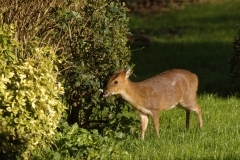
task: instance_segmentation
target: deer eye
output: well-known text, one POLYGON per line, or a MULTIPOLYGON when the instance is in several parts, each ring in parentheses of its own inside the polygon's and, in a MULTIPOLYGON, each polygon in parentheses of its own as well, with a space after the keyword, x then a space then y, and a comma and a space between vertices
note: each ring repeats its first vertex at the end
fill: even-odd
POLYGON ((118 85, 118 81, 114 81, 115 86, 117 83, 118 85))

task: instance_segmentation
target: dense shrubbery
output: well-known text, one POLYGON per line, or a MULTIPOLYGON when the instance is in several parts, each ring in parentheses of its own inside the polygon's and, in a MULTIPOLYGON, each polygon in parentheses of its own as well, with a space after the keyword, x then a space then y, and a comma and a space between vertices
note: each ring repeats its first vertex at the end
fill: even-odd
POLYGON ((65 59, 60 68, 63 70, 61 76, 64 80, 65 86, 65 97, 69 108, 68 115, 69 113, 68 121, 72 124, 76 122, 83 127, 90 127, 97 122, 109 122, 109 120, 113 119, 120 110, 116 106, 121 104, 121 101, 114 101, 109 98, 107 103, 101 96, 101 92, 99 90, 104 86, 104 82, 108 74, 112 71, 120 67, 128 67, 127 63, 130 58, 130 51, 128 47, 126 47, 127 41, 127 36, 129 33, 127 26, 128 22, 126 15, 126 7, 118 3, 109 2, 105 0, 97 1, 80 1, 70 5, 70 9, 62 9, 58 11, 56 16, 58 27, 57 29, 61 32, 62 43, 60 45, 65 49, 59 50, 65 59))
POLYGON ((231 57, 229 62, 230 64, 230 68, 231 76, 234 77, 240 77, 240 26, 237 34, 233 43, 233 53, 231 57))
POLYGON ((152 11, 159 11, 163 9, 161 8, 171 7, 172 5, 175 6, 181 6, 185 1, 186 3, 193 2, 191 3, 196 2, 203 1, 205 0, 121 0, 121 1, 126 3, 128 8, 133 12, 142 12, 147 10, 151 12, 152 11))
POLYGON ((39 46, 43 46, 50 45, 57 49, 58 59, 62 62, 58 64, 60 72, 58 79, 64 83, 65 95, 66 101, 69 107, 68 113, 69 117, 68 120, 70 124, 77 123, 82 126, 87 127, 91 126, 93 122, 100 121, 105 122, 114 118, 119 110, 116 109, 116 105, 120 104, 120 101, 111 101, 107 102, 99 98, 100 94, 99 89, 103 87, 104 81, 108 74, 119 67, 129 67, 127 62, 130 60, 130 50, 126 45, 128 32, 128 19, 126 15, 127 8, 119 2, 110 2, 106 0, 94 1, 90 0, 84 1, 45 1, 32 1, 28 0, 23 3, 18 2, 4 1, 0 9, 3 13, 3 23, 15 23, 17 31, 15 35, 17 40, 23 42, 23 49, 27 48, 28 44, 36 35, 39 39, 39 46))
MULTIPOLYGON (((230 67, 230 76, 234 78, 239 78, 240 76, 240 25, 238 31, 238 32, 234 40, 233 45, 233 52, 231 56, 229 61, 230 67)), ((237 83, 235 83, 236 90, 239 92, 240 90, 240 83, 238 80, 237 83)))
POLYGON ((61 131, 56 134, 57 142, 51 147, 47 147, 43 149, 39 150, 35 150, 33 154, 34 159, 91 159, 117 159, 115 158, 128 155, 128 152, 122 152, 121 147, 125 140, 130 138, 125 135, 125 134, 112 131, 108 129, 105 132, 104 136, 101 136, 97 130, 92 130, 90 131, 79 127, 76 123, 70 127, 67 123, 63 121, 60 125, 59 130, 61 131))
MULTIPOLYGON (((46 47, 38 47, 28 48, 29 53, 23 52, 19 43, 13 40, 14 26, 10 27, 4 24, 4 28, 0 28, 0 69, 1 67, 0 74, 1 76, 0 87, 0 142, 1 140, 0 152, 5 154, 9 158, 11 159, 16 156, 27 159, 31 152, 36 149, 37 146, 43 148, 54 141, 55 137, 54 137, 59 120, 62 116, 62 112, 65 108, 59 99, 59 95, 63 94, 63 88, 58 84, 56 79, 57 75, 55 72, 57 71, 53 61, 56 59, 55 53, 52 48, 46 47), (16 54, 27 54, 32 55, 31 58, 25 59, 17 58, 16 54)), ((33 42, 31 46, 36 46, 33 42)))
MULTIPOLYGON (((1 26, 5 26, 0 32, 1 53, 0 58, 1 62, 0 101, 0 121, 1 127, 0 136, 2 144, 0 147, 1 156, 12 157, 21 157, 27 159, 31 157, 46 157, 59 154, 60 157, 100 158, 106 156, 113 155, 118 146, 105 137, 101 137, 96 131, 92 132, 80 128, 76 129, 75 121, 79 125, 87 128, 96 126, 103 129, 105 124, 114 119, 121 110, 122 100, 114 100, 114 98, 102 99, 100 90, 104 87, 105 79, 109 72, 121 67, 128 67, 128 61, 130 58, 130 50, 126 45, 128 32, 128 19, 126 15, 127 8, 122 4, 116 1, 112 2, 105 0, 95 1, 91 0, 81 1, 46 1, 28 0, 26 1, 1 1, 0 12, 2 17, 1 22, 1 26), (56 133, 57 124, 62 115, 65 122, 68 116, 68 123, 75 124, 71 128, 65 124, 58 126, 58 132, 56 133), (68 107, 66 114, 62 114, 64 107, 60 101, 60 99, 66 103, 68 107), (63 89, 57 81, 62 82, 64 86, 65 95, 60 98, 59 95, 63 93, 63 89), (98 148, 105 145, 104 151, 98 148), (8 26, 12 26, 10 30, 8 26)), ((116 138, 118 133, 110 131, 104 131, 104 134, 111 133, 110 138, 116 138)))

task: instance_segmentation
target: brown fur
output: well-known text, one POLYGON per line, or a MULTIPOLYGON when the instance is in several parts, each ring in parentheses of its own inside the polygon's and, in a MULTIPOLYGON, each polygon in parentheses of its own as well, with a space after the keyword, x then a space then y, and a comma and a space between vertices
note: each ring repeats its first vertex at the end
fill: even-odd
POLYGON ((104 93, 104 98, 111 94, 119 94, 127 101, 133 105, 133 106, 140 115, 141 124, 142 126, 142 134, 141 136, 144 140, 145 133, 148 123, 148 114, 152 117, 154 123, 154 127, 157 134, 159 137, 159 115, 162 110, 170 109, 174 107, 179 103, 186 112, 186 127, 188 128, 189 126, 190 110, 195 111, 198 115, 200 125, 201 129, 203 127, 201 107, 197 104, 196 99, 196 93, 198 86, 198 79, 196 75, 186 70, 176 69, 169 70, 141 82, 131 82, 128 78, 130 74, 130 71, 125 71, 122 69, 116 71, 114 75, 110 78, 107 85, 107 89, 104 93))

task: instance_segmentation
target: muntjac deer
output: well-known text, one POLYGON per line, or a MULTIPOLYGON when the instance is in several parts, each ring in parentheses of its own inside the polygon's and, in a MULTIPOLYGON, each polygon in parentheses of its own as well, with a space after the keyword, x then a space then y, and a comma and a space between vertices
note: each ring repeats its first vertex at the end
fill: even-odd
POLYGON ((176 69, 169 70, 141 82, 131 82, 128 78, 130 74, 130 70, 126 71, 122 69, 117 71, 111 76, 107 84, 107 88, 104 92, 104 98, 110 95, 119 94, 127 101, 131 103, 140 116, 141 125, 142 129, 141 138, 144 139, 145 133, 148 123, 148 114, 152 117, 154 125, 155 131, 159 137, 159 115, 162 110, 173 109, 178 103, 180 108, 184 109, 186 112, 186 125, 187 129, 189 126, 190 110, 195 111, 198 115, 199 123, 201 129, 203 126, 201 107, 197 104, 196 99, 196 93, 198 86, 198 79, 196 75, 186 70, 176 69))

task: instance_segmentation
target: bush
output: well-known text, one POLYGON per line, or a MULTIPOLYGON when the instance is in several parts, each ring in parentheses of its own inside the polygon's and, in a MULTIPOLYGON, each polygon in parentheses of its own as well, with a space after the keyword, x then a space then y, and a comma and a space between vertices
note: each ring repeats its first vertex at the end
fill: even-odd
POLYGON ((232 56, 230 60, 230 68, 231 76, 236 77, 240 77, 240 26, 239 29, 238 33, 235 38, 233 44, 233 52, 232 56))
MULTIPOLYGON (((14 26, 10 26, 4 25, 4 27, 0 29, 0 69, 1 67, 0 73, 1 77, 0 86, 0 137, 1 144, 0 149, 1 156, 4 156, 8 159, 22 158, 27 159, 30 157, 30 153, 38 147, 43 148, 52 143, 55 138, 56 128, 65 106, 60 102, 59 95, 63 94, 63 89, 60 84, 56 80, 57 75, 56 73, 57 69, 54 63, 56 58, 55 53, 52 48, 47 47, 37 48, 39 47, 28 48, 29 53, 25 54, 32 55, 31 58, 25 59, 17 58, 17 53, 22 52, 21 45, 13 39, 14 26)), ((32 46, 37 46, 32 41, 32 46)))
POLYGON ((128 155, 128 152, 121 151, 121 147, 126 139, 127 138, 123 133, 119 133, 109 130, 106 131, 104 136, 100 135, 97 130, 93 130, 89 131, 85 129, 78 127, 78 124, 76 123, 69 127, 65 120, 60 123, 59 129, 60 131, 56 134, 57 140, 55 144, 51 147, 47 147, 42 150, 35 150, 33 154, 34 154, 34 159, 63 159, 67 160, 74 159, 72 160, 79 159, 115 159, 124 155, 128 155))
POLYGON ((127 35, 129 34, 128 23, 128 19, 125 14, 127 10, 124 5, 118 2, 109 2, 105 0, 96 1, 89 0, 85 1, 76 1, 67 8, 59 9, 55 16, 58 24, 58 31, 61 31, 61 35, 56 35, 62 38, 54 38, 58 40, 61 39, 62 50, 59 50, 59 57, 65 57, 60 67, 62 70, 62 79, 64 79, 65 89, 65 95, 66 101, 69 107, 68 114, 68 121, 71 125, 77 122, 81 127, 90 127, 97 126, 101 128, 100 124, 108 122, 115 118, 120 111, 120 107, 123 103, 119 100, 114 100, 114 98, 105 99, 101 98, 101 92, 98 90, 104 88, 104 82, 108 74, 120 67, 129 67, 128 62, 130 59, 130 50, 127 46, 127 35))
MULTIPOLYGON (((57 64, 60 72, 58 79, 63 82, 65 91, 65 99, 68 106, 68 122, 73 125, 76 121, 81 127, 89 127, 96 123, 104 123, 108 122, 114 118, 120 110, 117 106, 121 106, 122 102, 118 100, 114 102, 114 98, 109 98, 107 101, 102 99, 99 90, 103 88, 105 79, 109 73, 120 67, 129 68, 128 62, 130 59, 130 49, 126 46, 127 42, 127 35, 129 34, 128 21, 126 14, 127 9, 124 4, 117 1, 112 1, 102 0, 96 1, 92 0, 80 1, 67 1, 63 0, 57 1, 47 1, 27 0, 21 3, 12 1, 2 1, 0 9, 4 16, 2 23, 10 24, 13 23, 17 25, 16 28, 15 39, 23 43, 23 49, 26 50, 36 35, 38 38, 38 46, 52 46, 57 49, 58 60, 62 62, 57 64)), ((19 55, 27 58, 29 55, 19 55)))
POLYGON ((237 34, 233 43, 233 53, 231 57, 229 62, 230 64, 230 75, 233 77, 240 77, 240 25, 239 27, 238 34, 237 34))
MULTIPOLYGON (((3 18, 0 22, 1 26, 7 24, 15 24, 15 30, 11 32, 11 38, 3 42, 3 46, 7 46, 7 51, 2 51, 1 60, 2 63, 1 70, 7 82, 1 83, 3 89, 1 93, 1 115, 8 124, 2 127, 10 129, 2 134, 1 141, 11 129, 10 135, 14 138, 5 141, 11 150, 10 144, 15 144, 19 143, 16 147, 22 146, 22 149, 15 148, 11 149, 17 154, 24 152, 23 157, 28 157, 33 149, 40 150, 40 155, 47 149, 50 142, 54 142, 59 146, 59 139, 56 140, 52 133, 55 129, 55 125, 59 119, 63 108, 58 96, 62 92, 62 88, 58 86, 56 78, 64 84, 64 92, 63 101, 67 103, 68 122, 71 124, 77 124, 82 127, 89 128, 97 127, 101 129, 106 126, 105 124, 114 119, 121 110, 123 103, 120 99, 116 100, 112 97, 107 99, 103 99, 99 90, 103 88, 107 75, 112 71, 120 67, 129 68, 128 62, 130 58, 130 50, 127 46, 127 35, 129 34, 128 21, 126 14, 127 9, 124 4, 114 1, 101 0, 69 1, 62 0, 56 1, 47 1, 27 0, 22 2, 18 1, 2 1, 0 7, 3 18), (26 136, 22 135, 20 137, 13 135, 19 129, 12 129, 17 125, 26 131, 26 136), (18 104, 18 107, 22 106, 26 111, 22 114, 12 109, 8 110, 12 105, 18 104), (59 108, 54 115, 54 121, 45 118, 46 116, 51 117, 52 110, 59 105, 59 108), (40 121, 31 130, 28 126, 36 123, 36 119, 40 121), (42 130, 44 118, 47 122, 45 130, 42 130), (57 58, 54 53, 48 46, 52 46, 56 51, 57 58), (41 140, 38 138, 41 134, 45 138, 41 140), (33 93, 39 97, 34 100, 33 93), (10 103, 9 94, 14 103, 10 103), (15 113, 18 119, 13 120, 15 113), (25 126, 21 123, 24 119, 25 126), (14 140, 20 138, 19 142, 14 140), (58 68, 58 75, 55 74, 58 68), (44 100, 45 104, 39 100, 44 100), (36 132, 37 128, 40 133, 36 132)), ((84 149, 79 144, 79 148, 88 153, 87 149, 92 148, 99 150, 98 144, 94 147, 95 141, 89 147, 84 149)), ((67 150, 60 147, 53 151, 58 152, 65 151, 71 153, 71 149, 67 150)), ((78 142, 73 142, 75 135, 68 146, 76 146, 78 142)), ((72 138, 60 138, 63 143, 72 138)), ((98 134, 95 132, 88 132, 87 135, 93 133, 93 137, 98 134)), ((10 150, 1 150, 5 153, 10 153, 10 150)), ((78 134, 84 134, 80 128, 78 134)), ((97 143, 102 144, 100 137, 97 143)), ((66 132, 59 132, 58 135, 62 133, 69 134, 66 132)), ((68 135, 64 135, 61 137, 68 137, 68 135)), ((84 137, 81 141, 85 141, 84 137)))

